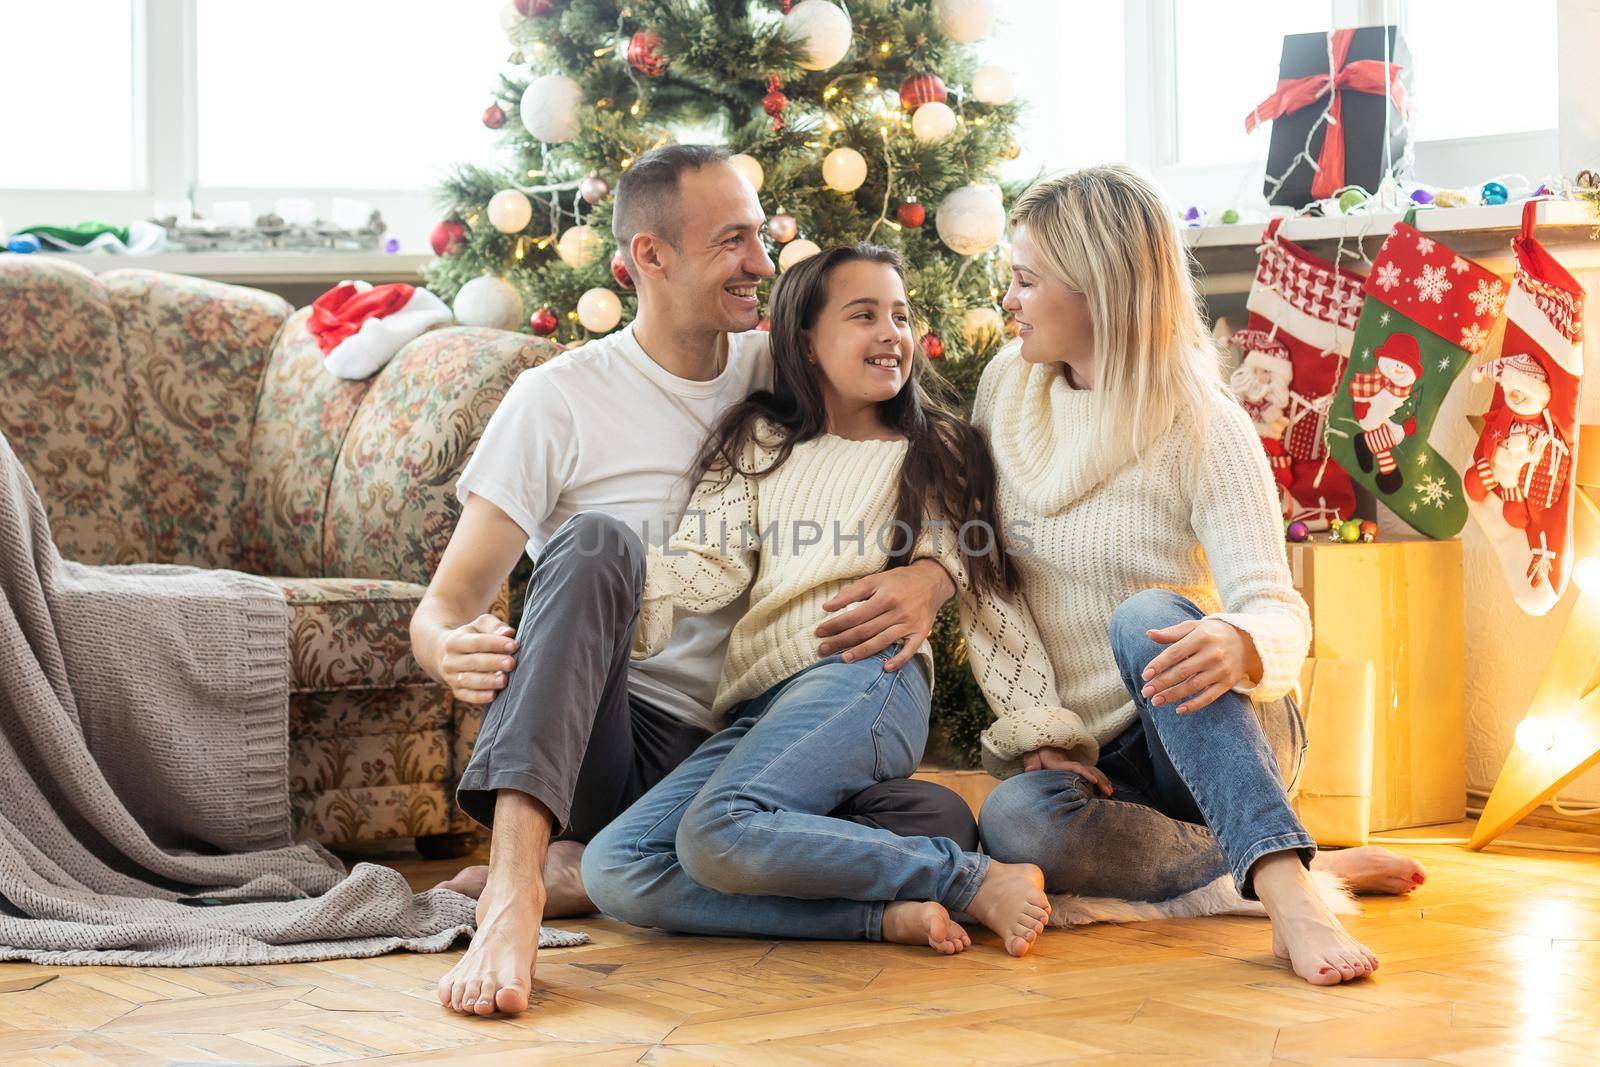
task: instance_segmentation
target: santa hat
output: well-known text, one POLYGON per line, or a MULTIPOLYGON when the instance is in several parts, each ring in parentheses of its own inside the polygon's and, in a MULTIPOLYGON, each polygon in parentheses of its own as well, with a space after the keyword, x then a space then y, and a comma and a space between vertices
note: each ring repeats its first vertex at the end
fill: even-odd
POLYGON ((1545 368, 1532 355, 1525 353, 1518 353, 1489 361, 1475 368, 1472 373, 1473 382, 1482 382, 1486 377, 1502 385, 1520 385, 1529 392, 1542 387, 1548 392, 1549 386, 1549 375, 1545 368))
POLYGON ((1388 336, 1376 351, 1376 359, 1390 359, 1401 363, 1410 368, 1415 376, 1422 377, 1419 343, 1414 336, 1404 332, 1395 332, 1388 336))
POLYGON ((1290 352, 1287 345, 1268 331, 1256 329, 1245 329, 1234 333, 1230 341, 1242 349, 1241 367, 1257 367, 1266 370, 1275 377, 1292 378, 1293 370, 1290 352))
POLYGON ((317 298, 313 303, 307 326, 324 354, 326 370, 338 377, 353 380, 364 379, 376 373, 405 345, 431 327, 452 321, 452 312, 430 291, 401 282, 374 286, 362 281, 345 281, 317 298))

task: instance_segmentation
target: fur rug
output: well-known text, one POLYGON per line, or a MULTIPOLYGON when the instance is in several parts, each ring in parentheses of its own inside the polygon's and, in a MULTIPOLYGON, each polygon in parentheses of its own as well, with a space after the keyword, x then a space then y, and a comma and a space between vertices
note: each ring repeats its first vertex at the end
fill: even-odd
MULTIPOLYGON (((1230 876, 1223 876, 1211 883, 1183 895, 1163 901, 1151 902, 1057 894, 1050 895, 1052 910, 1050 925, 1063 927, 1104 922, 1117 923, 1217 915, 1265 916, 1264 907, 1257 901, 1246 901, 1239 892, 1230 876)), ((1338 876, 1313 870, 1311 874, 1321 898, 1336 915, 1359 914, 1360 908, 1348 886, 1338 876)))

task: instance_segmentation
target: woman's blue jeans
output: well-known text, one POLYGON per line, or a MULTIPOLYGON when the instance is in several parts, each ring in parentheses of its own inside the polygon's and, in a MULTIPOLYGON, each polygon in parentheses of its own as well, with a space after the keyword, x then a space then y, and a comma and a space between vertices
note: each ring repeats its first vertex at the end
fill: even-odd
POLYGON ((1308 864, 1316 847, 1291 809, 1285 786, 1297 777, 1305 748, 1304 722, 1291 699, 1260 705, 1230 691, 1196 713, 1179 716, 1172 702, 1156 708, 1140 695, 1143 669, 1165 648, 1145 633, 1205 615, 1194 603, 1170 591, 1150 589, 1127 599, 1114 613, 1110 628, 1112 652, 1139 719, 1102 748, 1097 766, 1115 787, 1108 799, 1075 773, 1046 770, 1024 773, 1005 780, 990 794, 979 819, 984 849, 998 861, 1036 863, 1044 872, 1048 891, 1155 902, 1176 897, 1230 874, 1243 895, 1253 898, 1248 872, 1266 854, 1293 850, 1308 864))
POLYGON ((989 861, 946 838, 908 837, 827 816, 845 800, 878 782, 907 777, 918 767, 927 737, 930 691, 920 660, 888 673, 882 666, 900 647, 898 643, 875 656, 847 664, 836 655, 820 660, 737 709, 735 723, 712 738, 591 841, 584 854, 582 872, 586 891, 602 912, 627 922, 693 934, 879 940, 885 901, 932 900, 962 911, 980 886, 989 861))

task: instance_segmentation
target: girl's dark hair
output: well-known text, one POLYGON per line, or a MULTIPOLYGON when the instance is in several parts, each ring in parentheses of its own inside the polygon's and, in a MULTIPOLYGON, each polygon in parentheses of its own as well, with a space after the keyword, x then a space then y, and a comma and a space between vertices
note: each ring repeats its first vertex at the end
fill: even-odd
MULTIPOLYGON (((908 380, 897 395, 879 405, 883 423, 907 437, 908 447, 901 473, 895 519, 920 535, 925 520, 951 523, 939 536, 956 539, 969 523, 981 523, 982 537, 958 539, 972 588, 980 592, 1013 590, 1019 583, 1015 565, 1002 542, 996 504, 996 473, 988 448, 975 429, 927 391, 926 379, 943 393, 949 389, 914 348, 908 380)), ((794 446, 826 432, 826 410, 816 368, 808 363, 805 331, 813 327, 827 300, 829 279, 837 267, 852 262, 882 263, 905 281, 904 260, 893 250, 866 243, 831 248, 784 270, 770 297, 770 339, 774 370, 774 388, 753 393, 723 416, 701 449, 693 469, 695 482, 713 470, 757 475, 771 472, 788 459, 794 446), (743 470, 738 459, 752 441, 777 453, 763 470, 743 470), (776 426, 777 439, 757 432, 763 418, 776 426)), ((898 534, 888 567, 903 566, 912 561, 913 542, 898 534)))

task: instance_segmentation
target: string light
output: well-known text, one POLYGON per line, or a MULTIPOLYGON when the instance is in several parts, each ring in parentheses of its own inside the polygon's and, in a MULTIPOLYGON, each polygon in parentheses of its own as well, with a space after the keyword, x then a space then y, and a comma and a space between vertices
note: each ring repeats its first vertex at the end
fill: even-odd
POLYGON ((636 116, 639 114, 640 108, 640 102, 636 99, 630 107, 630 114, 636 116))
POLYGON ((880 53, 886 55, 890 53, 891 49, 891 43, 888 41, 884 41, 880 43, 879 49, 880 53))
POLYGON ((613 46, 607 46, 593 50, 593 57, 599 58, 604 56, 613 50, 613 46))

